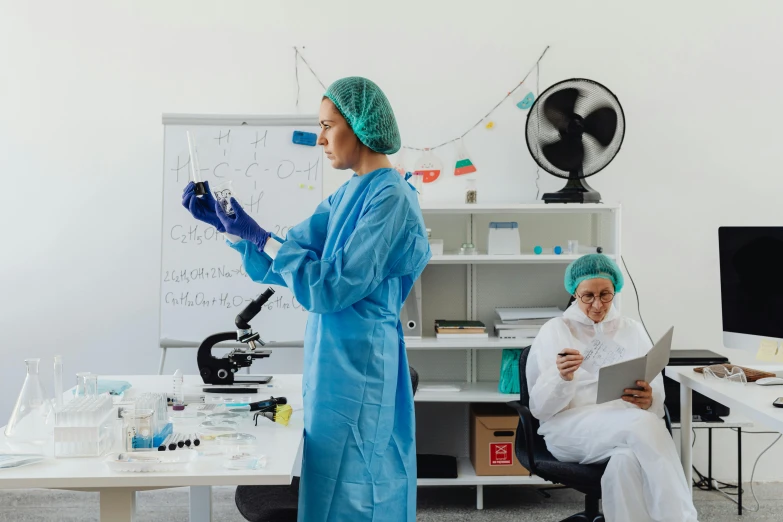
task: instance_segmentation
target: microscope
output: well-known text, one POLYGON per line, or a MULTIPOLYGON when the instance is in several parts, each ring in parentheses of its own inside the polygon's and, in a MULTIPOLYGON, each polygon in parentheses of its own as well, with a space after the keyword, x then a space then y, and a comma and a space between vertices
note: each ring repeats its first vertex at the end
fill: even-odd
POLYGON ((256 350, 266 345, 258 333, 253 331, 249 323, 260 311, 263 306, 272 296, 275 292, 272 288, 268 288, 265 292, 252 301, 235 319, 237 330, 213 334, 203 340, 198 349, 197 360, 200 374, 205 384, 210 385, 223 385, 229 388, 204 388, 204 391, 223 393, 235 392, 240 393, 249 390, 230 386, 239 384, 246 385, 266 384, 271 380, 271 376, 243 374, 237 375, 239 369, 251 366, 254 359, 261 359, 271 356, 271 350, 256 350), (229 353, 219 358, 212 354, 213 349, 218 343, 230 341, 239 342, 247 346, 232 349, 229 353))

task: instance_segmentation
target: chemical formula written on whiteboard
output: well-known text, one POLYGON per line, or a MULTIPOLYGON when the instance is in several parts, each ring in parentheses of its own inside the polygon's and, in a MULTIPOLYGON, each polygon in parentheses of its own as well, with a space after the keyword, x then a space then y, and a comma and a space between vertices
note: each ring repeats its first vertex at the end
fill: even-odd
POLYGON ((163 282, 168 283, 189 283, 213 279, 229 279, 237 277, 248 277, 243 265, 233 268, 229 268, 224 265, 219 267, 208 267, 202 268, 180 269, 164 270, 163 278, 163 282))
MULTIPOLYGON (((225 240, 224 235, 216 230, 214 227, 197 224, 191 225, 184 225, 178 224, 171 227, 168 238, 172 241, 183 244, 191 244, 200 245, 211 242, 219 242, 225 240)), ((293 225, 274 225, 270 228, 269 232, 281 238, 285 238, 293 225)))
MULTIPOLYGON (((318 180, 321 160, 320 154, 305 163, 283 158, 269 163, 263 163, 268 131, 255 133, 255 138, 246 143, 240 143, 241 146, 252 145, 252 157, 234 157, 231 131, 216 130, 211 138, 212 143, 199 146, 199 168, 203 179, 227 180, 233 177, 250 178, 256 181, 253 187, 257 188, 257 179, 263 180, 267 176, 273 176, 281 180, 294 179, 300 181, 314 182, 318 180)), ((187 150, 176 155, 169 169, 176 179, 177 183, 188 180, 191 159, 187 150)))
MULTIPOLYGON (((221 293, 217 295, 210 295, 203 292, 181 292, 177 293, 173 292, 167 292, 164 297, 164 304, 173 307, 224 308, 228 309, 235 308, 241 308, 246 306, 257 296, 249 297, 238 295, 232 295, 228 293, 221 293)), ((264 306, 263 309, 270 310, 279 309, 305 311, 303 307, 296 300, 293 296, 286 298, 282 296, 272 297, 264 306)))

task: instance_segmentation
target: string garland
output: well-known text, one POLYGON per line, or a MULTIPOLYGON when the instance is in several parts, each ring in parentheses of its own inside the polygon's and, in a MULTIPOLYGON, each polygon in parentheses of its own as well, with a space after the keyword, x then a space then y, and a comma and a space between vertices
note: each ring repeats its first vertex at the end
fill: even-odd
MULTIPOLYGON (((457 137, 431 147, 414 147, 403 145, 403 149, 419 151, 432 151, 456 142, 460 140, 484 122, 510 97, 521 87, 533 71, 537 70, 536 87, 536 97, 540 94, 538 77, 539 65, 550 47, 548 44, 539 57, 529 70, 522 80, 519 82, 495 105, 481 118, 473 125, 457 137)), ((297 94, 296 104, 298 108, 299 98, 299 83, 298 68, 300 59, 306 65, 313 77, 317 80, 324 90, 327 88, 307 61, 301 51, 298 47, 294 47, 295 56, 297 94)))

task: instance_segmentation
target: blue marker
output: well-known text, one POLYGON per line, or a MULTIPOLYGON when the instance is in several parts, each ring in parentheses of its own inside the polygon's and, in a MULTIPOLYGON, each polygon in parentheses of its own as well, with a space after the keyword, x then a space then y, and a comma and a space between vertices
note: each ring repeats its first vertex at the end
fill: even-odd
POLYGON ((292 139, 293 143, 302 145, 311 146, 315 146, 317 142, 317 136, 315 133, 300 131, 294 131, 292 139))

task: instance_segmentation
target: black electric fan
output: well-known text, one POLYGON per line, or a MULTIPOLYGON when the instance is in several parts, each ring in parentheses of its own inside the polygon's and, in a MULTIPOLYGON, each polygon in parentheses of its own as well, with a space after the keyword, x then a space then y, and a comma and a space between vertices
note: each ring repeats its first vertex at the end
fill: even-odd
POLYGON ((603 85, 589 79, 569 79, 551 86, 540 95, 529 112, 526 125, 526 138, 529 151, 540 167, 552 175, 568 180, 565 187, 557 192, 544 194, 543 199, 546 203, 600 203, 601 195, 586 183, 585 178, 596 174, 609 164, 618 152, 623 142, 625 128, 624 113, 616 96, 603 85))

